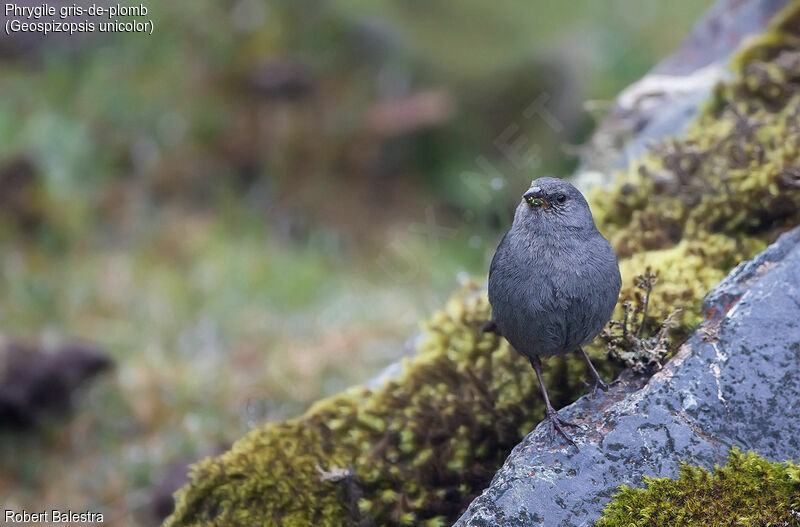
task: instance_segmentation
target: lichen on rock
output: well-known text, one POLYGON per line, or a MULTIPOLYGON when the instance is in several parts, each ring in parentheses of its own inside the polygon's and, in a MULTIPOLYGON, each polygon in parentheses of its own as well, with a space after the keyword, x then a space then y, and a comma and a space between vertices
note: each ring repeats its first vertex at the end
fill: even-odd
MULTIPOLYGON (((373 390, 358 388, 320 402, 299 418, 258 428, 234 444, 229 452, 194 465, 190 484, 178 493, 176 510, 167 526, 305 525, 445 525, 454 520, 489 480, 516 443, 543 417, 543 408, 532 369, 501 338, 477 331, 490 314, 484 290, 474 285, 461 291, 425 325, 425 339, 416 355, 406 360, 403 373, 373 390)), ((686 331, 700 321, 702 297, 738 263, 755 255, 781 232, 800 222, 800 120, 800 41, 795 6, 779 20, 768 35, 748 45, 736 59, 735 79, 718 87, 711 102, 684 137, 663 141, 617 178, 610 188, 594 191, 589 200, 600 230, 609 237, 619 256, 623 280, 622 300, 631 300, 635 294, 635 277, 650 267, 660 278, 650 300, 649 325, 653 329, 678 308, 685 312, 681 325, 686 331)), ((549 360, 544 377, 556 406, 573 401, 584 390, 588 372, 582 358, 573 355, 549 360)), ((605 351, 596 345, 591 352, 599 355, 605 351)))
POLYGON ((606 508, 603 517, 596 523, 597 527, 672 527, 678 525, 748 525, 800 525, 800 467, 792 463, 771 463, 753 452, 743 453, 734 447, 729 454, 727 465, 715 468, 713 474, 703 468, 683 464, 679 478, 646 478, 646 488, 623 487, 606 508))

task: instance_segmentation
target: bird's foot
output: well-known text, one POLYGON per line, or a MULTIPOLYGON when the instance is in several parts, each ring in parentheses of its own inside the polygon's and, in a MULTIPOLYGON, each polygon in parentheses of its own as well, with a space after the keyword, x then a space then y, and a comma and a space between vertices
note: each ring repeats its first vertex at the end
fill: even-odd
POLYGON ((570 436, 570 435, 566 433, 562 427, 562 425, 582 428, 578 424, 570 422, 562 418, 555 409, 551 407, 547 409, 547 417, 551 426, 551 435, 554 436, 556 432, 561 435, 564 439, 578 450, 579 450, 577 445, 570 436))

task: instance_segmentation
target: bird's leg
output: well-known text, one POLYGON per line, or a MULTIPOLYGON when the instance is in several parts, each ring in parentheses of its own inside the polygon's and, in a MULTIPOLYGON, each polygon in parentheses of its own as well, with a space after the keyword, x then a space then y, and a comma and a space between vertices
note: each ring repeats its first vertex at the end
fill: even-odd
POLYGON ((489 332, 494 333, 500 336, 502 336, 499 328, 494 320, 489 320, 482 325, 480 329, 481 334, 489 332))
POLYGON ((592 389, 591 397, 594 398, 598 387, 604 391, 608 391, 609 386, 600 376, 583 347, 584 346, 580 346, 580 349, 588 364, 593 375, 594 379, 594 385, 592 389))
POLYGON ((541 363, 539 357, 535 355, 530 360, 532 366, 537 374, 546 407, 547 418, 548 418, 553 429, 559 433, 572 445, 578 448, 574 441, 572 439, 563 429, 561 425, 577 426, 560 417, 556 410, 551 405, 545 386, 541 372, 541 363))

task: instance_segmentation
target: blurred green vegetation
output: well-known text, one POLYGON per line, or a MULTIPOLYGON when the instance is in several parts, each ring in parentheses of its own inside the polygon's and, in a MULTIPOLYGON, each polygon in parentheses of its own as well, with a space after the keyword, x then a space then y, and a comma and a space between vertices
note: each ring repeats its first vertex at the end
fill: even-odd
POLYGON ((461 276, 481 276, 521 189, 533 176, 568 173, 575 166, 568 147, 586 139, 593 121, 581 108, 586 99, 608 100, 673 49, 710 1, 514 2, 240 0, 221 2, 180 1, 148 5, 155 27, 153 36, 116 34, 79 39, 50 38, 24 52, 9 51, 0 62, 0 328, 5 336, 48 340, 77 336, 103 345, 118 362, 117 374, 90 389, 78 417, 36 437, 0 435, 0 499, 34 510, 45 503, 106 510, 112 524, 129 522, 128 512, 145 508, 146 491, 169 461, 201 454, 238 437, 257 423, 298 413, 314 400, 366 379, 400 356, 419 319, 442 304, 461 276), (558 125, 524 113, 541 96, 558 125), (501 149, 521 140, 521 159, 509 158, 501 149))

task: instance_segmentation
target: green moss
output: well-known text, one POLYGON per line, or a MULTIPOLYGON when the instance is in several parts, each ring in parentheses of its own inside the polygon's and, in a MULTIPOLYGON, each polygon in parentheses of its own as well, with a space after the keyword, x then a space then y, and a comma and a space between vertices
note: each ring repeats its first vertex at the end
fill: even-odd
POLYGON ((752 452, 744 454, 734 448, 729 455, 727 466, 715 468, 713 474, 706 470, 683 464, 679 478, 673 480, 668 478, 646 479, 646 488, 635 489, 625 485, 604 510, 604 515, 597 523, 597 527, 646 527, 703 525, 714 526, 779 526, 800 525, 800 467, 791 463, 771 463, 752 452))
POLYGON ((736 265, 763 250, 779 233, 800 222, 800 168, 797 164, 800 142, 800 78, 799 4, 794 4, 777 18, 774 28, 742 49, 734 62, 737 79, 716 88, 713 99, 682 138, 663 141, 616 178, 611 188, 596 190, 589 198, 600 230, 608 236, 618 253, 623 280, 622 300, 632 300, 636 276, 649 266, 659 277, 660 286, 653 291, 649 313, 652 327, 679 307, 684 311, 683 326, 687 331, 699 322, 702 297, 736 265))
MULTIPOLYGON (((417 355, 406 361, 404 374, 377 390, 355 389, 317 404, 300 418, 254 430, 222 456, 200 462, 191 471, 192 484, 181 492, 177 510, 167 525, 442 525, 450 523, 488 482, 511 449, 544 415, 536 378, 527 362, 494 334, 479 335, 478 329, 490 313, 483 289, 474 284, 465 288, 426 324, 425 337, 417 355), (347 473, 350 466, 352 475, 335 477, 331 474, 347 473)), ((561 405, 584 391, 589 372, 578 355, 550 361, 545 376, 552 395, 561 405)))
MULTIPOLYGON (((190 484, 179 493, 176 511, 167 526, 209 525, 439 525, 451 523, 486 484, 516 443, 544 416, 536 379, 526 362, 494 335, 479 335, 478 328, 490 315, 484 291, 474 286, 465 289, 426 324, 425 339, 417 354, 405 362, 405 373, 376 390, 357 389, 320 402, 300 418, 255 429, 222 456, 200 462, 192 470, 190 484)), ((687 331, 699 321, 702 297, 739 262, 755 255, 777 234, 800 222, 800 168, 796 165, 800 144, 800 46, 792 36, 800 32, 785 14, 773 38, 766 37, 747 46, 737 61, 738 78, 716 89, 713 100, 683 138, 664 141, 618 177, 610 189, 596 191, 589 199, 600 229, 608 235, 617 250, 624 279, 622 300, 635 298, 635 277, 649 267, 660 277, 650 300, 648 327, 655 327, 678 307, 684 309, 683 330, 687 331)), ((546 381, 557 406, 568 402, 584 391, 585 364, 577 355, 550 360, 545 370, 546 381)))

